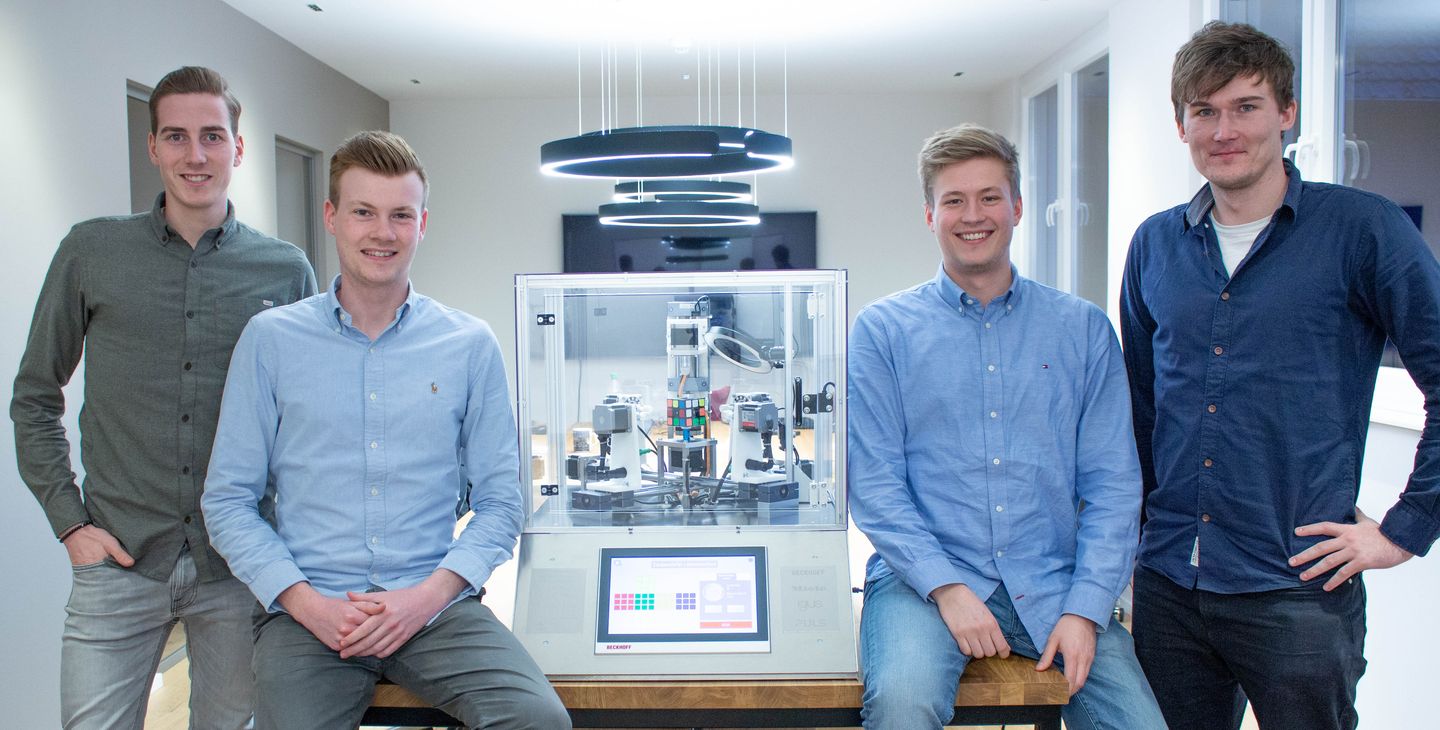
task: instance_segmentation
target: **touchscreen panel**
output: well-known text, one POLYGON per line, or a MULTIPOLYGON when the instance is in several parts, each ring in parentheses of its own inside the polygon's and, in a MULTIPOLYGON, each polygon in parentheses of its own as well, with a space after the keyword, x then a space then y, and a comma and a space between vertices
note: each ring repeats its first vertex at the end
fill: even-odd
POLYGON ((602 548, 596 646, 597 653, 736 653, 769 651, 768 603, 764 547, 714 548, 602 548))

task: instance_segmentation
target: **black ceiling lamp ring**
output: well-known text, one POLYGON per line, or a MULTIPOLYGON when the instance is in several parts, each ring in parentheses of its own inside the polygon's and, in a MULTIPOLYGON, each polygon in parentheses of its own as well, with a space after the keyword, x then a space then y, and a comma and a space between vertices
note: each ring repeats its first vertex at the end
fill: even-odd
POLYGON ((717 227, 757 225, 760 221, 758 206, 743 203, 678 201, 662 202, 645 201, 607 204, 599 207, 600 222, 605 225, 652 227, 717 227))
POLYGON ((690 125, 665 125, 624 128, 589 133, 544 144, 541 149, 541 171, 551 176, 656 179, 750 174, 785 169, 793 166, 792 145, 788 137, 745 127, 690 125))
POLYGON ((625 182, 617 184, 614 189, 614 202, 641 202, 647 198, 662 202, 725 202, 748 203, 753 201, 752 189, 748 183, 724 181, 674 179, 625 182))

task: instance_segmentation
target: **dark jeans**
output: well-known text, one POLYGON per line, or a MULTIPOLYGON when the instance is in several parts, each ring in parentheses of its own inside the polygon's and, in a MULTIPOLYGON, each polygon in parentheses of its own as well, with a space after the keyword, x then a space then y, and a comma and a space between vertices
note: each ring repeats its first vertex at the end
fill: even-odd
POLYGON ((1232 730, 1239 729, 1248 697, 1262 730, 1353 730, 1359 724, 1354 708, 1355 688, 1367 665, 1362 653, 1365 635, 1365 589, 1358 575, 1328 594, 1316 586, 1242 594, 1223 594, 1180 587, 1162 575, 1141 566, 1134 577, 1134 636, 1137 654, 1171 730, 1232 730))

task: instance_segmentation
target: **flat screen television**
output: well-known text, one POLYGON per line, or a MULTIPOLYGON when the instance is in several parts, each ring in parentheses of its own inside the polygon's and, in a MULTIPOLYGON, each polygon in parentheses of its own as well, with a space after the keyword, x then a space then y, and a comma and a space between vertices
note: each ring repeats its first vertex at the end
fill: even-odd
POLYGON ((614 226, 601 225, 598 215, 563 215, 563 272, 570 273, 645 272, 656 271, 708 271, 809 269, 816 268, 816 212, 761 213, 761 224, 747 227, 677 228, 614 226))

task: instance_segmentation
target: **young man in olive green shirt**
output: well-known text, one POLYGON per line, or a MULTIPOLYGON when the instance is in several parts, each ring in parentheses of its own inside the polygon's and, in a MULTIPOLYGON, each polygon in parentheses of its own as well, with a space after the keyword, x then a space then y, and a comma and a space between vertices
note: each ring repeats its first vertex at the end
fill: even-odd
POLYGON ((166 187, 149 213, 80 222, 60 243, 43 286, 15 384, 11 410, 20 470, 73 564, 73 582, 62 641, 61 683, 62 725, 66 728, 142 728, 150 683, 172 625, 185 623, 192 684, 191 727, 226 729, 250 726, 253 700, 251 614, 254 600, 209 545, 199 505, 231 350, 251 314, 298 300, 315 292, 314 273, 300 250, 237 222, 227 196, 231 173, 243 158, 244 142, 238 134, 239 105, 217 72, 186 66, 162 78, 151 98, 150 156, 166 187), (80 413, 81 459, 86 474, 82 492, 72 471, 63 392, 83 354, 85 365, 84 405, 80 413))

